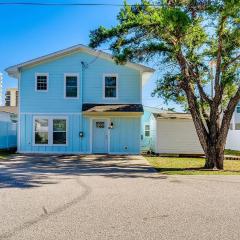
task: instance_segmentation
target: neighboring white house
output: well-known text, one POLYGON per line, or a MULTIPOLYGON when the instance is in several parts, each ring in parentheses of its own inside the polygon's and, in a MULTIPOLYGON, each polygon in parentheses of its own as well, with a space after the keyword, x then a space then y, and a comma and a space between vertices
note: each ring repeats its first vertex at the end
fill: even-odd
MULTIPOLYGON (((156 153, 179 154, 202 154, 203 151, 201 146, 190 114, 183 113, 179 113, 168 111, 164 111, 160 109, 151 107, 144 107, 144 115, 142 118, 142 125, 141 148, 142 152, 152 151, 156 153)), ((240 103, 234 113, 225 148, 235 150, 240 150, 240 103)))
POLYGON ((144 107, 144 116, 142 120, 142 127, 143 125, 141 143, 142 151, 151 151, 156 153, 177 154, 203 154, 203 151, 198 139, 191 116, 190 114, 182 113, 178 113, 170 111, 163 111, 159 109, 155 108, 148 107, 144 107))
POLYGON ((232 121, 231 124, 229 131, 226 145, 226 149, 239 150, 240 150, 240 103, 238 103, 238 104, 233 115, 232 121))

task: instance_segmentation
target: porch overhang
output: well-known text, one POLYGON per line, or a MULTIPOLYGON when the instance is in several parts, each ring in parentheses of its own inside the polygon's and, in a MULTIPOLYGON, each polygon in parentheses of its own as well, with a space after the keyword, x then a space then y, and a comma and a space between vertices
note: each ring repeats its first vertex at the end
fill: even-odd
POLYGON ((86 103, 82 105, 82 109, 83 115, 90 116, 141 116, 143 113, 143 108, 142 104, 96 104, 86 103))

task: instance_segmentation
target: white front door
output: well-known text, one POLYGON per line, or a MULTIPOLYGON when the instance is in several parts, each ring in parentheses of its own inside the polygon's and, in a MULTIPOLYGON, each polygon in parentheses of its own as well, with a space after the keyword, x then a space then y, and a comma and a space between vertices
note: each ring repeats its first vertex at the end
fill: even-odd
POLYGON ((98 153, 103 154, 108 153, 108 120, 106 119, 93 119, 92 124, 92 152, 94 153, 98 153))

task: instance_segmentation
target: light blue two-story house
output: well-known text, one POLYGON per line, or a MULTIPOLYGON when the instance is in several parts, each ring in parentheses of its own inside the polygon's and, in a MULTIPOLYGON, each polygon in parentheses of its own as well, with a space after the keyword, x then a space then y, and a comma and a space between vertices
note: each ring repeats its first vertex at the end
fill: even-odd
POLYGON ((124 65, 116 65, 110 54, 92 49, 83 45, 78 45, 32 60, 5 69, 10 76, 18 79, 19 99, 18 144, 18 152, 23 153, 60 153, 64 154, 77 153, 89 154, 93 153, 108 154, 138 154, 140 151, 141 117, 143 113, 142 100, 142 85, 147 81, 154 71, 152 68, 137 64, 128 62, 124 65))

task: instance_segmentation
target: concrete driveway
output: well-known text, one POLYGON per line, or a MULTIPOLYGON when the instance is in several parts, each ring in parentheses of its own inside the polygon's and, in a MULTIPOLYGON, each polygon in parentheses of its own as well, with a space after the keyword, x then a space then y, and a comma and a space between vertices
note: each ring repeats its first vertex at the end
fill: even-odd
POLYGON ((240 239, 240 177, 236 176, 164 176, 157 173, 150 167, 142 157, 111 157, 101 156, 30 156, 17 155, 6 161, 0 159, 0 239, 55 239, 119 239, 201 239, 240 239))

